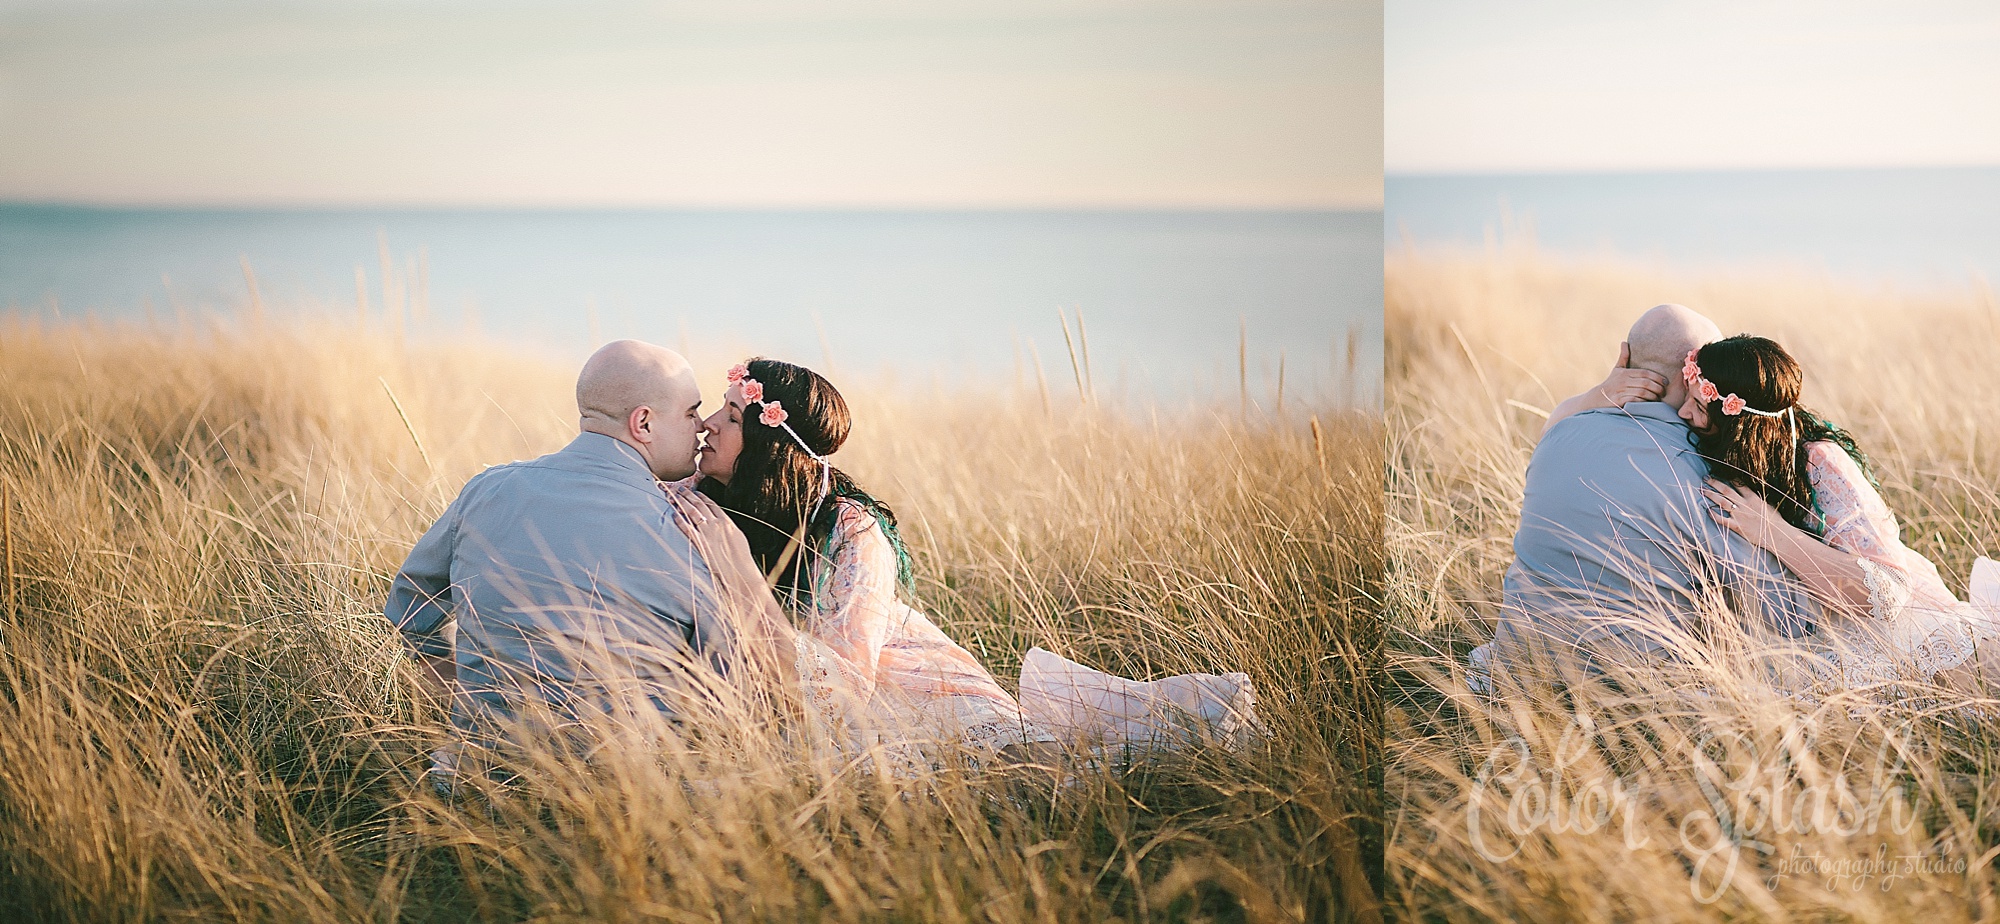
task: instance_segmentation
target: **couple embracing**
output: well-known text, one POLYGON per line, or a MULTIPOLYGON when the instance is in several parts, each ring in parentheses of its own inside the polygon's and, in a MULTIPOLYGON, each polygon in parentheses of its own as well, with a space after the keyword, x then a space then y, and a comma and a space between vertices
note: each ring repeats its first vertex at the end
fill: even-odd
POLYGON ((1970 601, 1957 598, 1931 562, 1901 542, 1898 521, 1882 499, 1866 455, 1848 433, 1800 403, 1806 375, 1795 358, 1773 340, 1749 335, 1723 338, 1713 321, 1681 305, 1660 305, 1643 314, 1630 330, 1617 366, 1600 386, 1562 402, 1552 411, 1528 468, 1513 562, 1503 579, 1503 606, 1493 642, 1473 650, 1470 676, 1475 689, 1489 686, 1492 674, 1535 661, 1601 674, 1610 666, 1699 659, 1700 642, 1724 627, 1802 655, 1804 670, 1775 678, 1783 687, 1843 688, 1961 678, 1979 671, 2000 632, 2000 566, 1982 556, 1973 569, 1970 601))
MULTIPOLYGON (((533 460, 494 466, 475 476, 417 543, 393 582, 385 613, 453 706, 453 723, 463 741, 502 742, 520 738, 530 713, 563 726, 630 709, 677 724, 718 681, 756 677, 803 694, 811 733, 836 750, 873 753, 888 745, 899 767, 938 757, 941 746, 962 745, 995 764, 1046 763, 1065 745, 1175 745, 1207 734, 1238 744, 1259 727, 1247 676, 1194 674, 1141 683, 1100 673, 1037 648, 1024 661, 1020 699, 1008 693, 976 658, 910 604, 911 566, 891 510, 828 460, 848 438, 851 421, 845 400, 827 380, 805 367, 760 357, 730 369, 720 408, 704 416, 700 386, 687 360, 671 350, 629 339, 604 346, 586 362, 576 384, 581 433, 565 449, 533 460)), ((453 749, 439 754, 440 773, 450 773, 453 749)))

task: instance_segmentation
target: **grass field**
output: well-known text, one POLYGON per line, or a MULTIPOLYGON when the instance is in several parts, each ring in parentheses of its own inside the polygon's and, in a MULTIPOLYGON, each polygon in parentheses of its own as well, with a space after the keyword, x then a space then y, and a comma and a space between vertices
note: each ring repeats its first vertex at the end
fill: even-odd
MULTIPOLYGON (((585 764, 557 759, 502 802, 440 802, 419 779, 442 726, 379 612, 395 567, 464 481, 483 466, 556 450, 574 434, 573 373, 489 347, 422 347, 350 327, 248 321, 164 328, 0 321, 0 478, 6 551, 0 642, 0 919, 15 921, 901 920, 906 921, 1280 921, 1380 919, 1371 895, 1382 883, 1375 663, 1381 571, 1381 418, 1292 396, 1286 417, 1242 417, 1233 393, 1210 410, 1151 414, 1094 407, 1037 389, 946 396, 849 383, 857 435, 835 460, 898 508, 918 567, 920 604, 1009 685, 1031 644, 1125 675, 1243 669, 1254 679, 1271 742, 1247 754, 1192 753, 1121 774, 1096 773, 1056 799, 996 800, 990 781, 951 772, 921 783, 860 774, 758 728, 718 730, 711 752, 617 752, 585 764)), ((711 402, 729 356, 702 363, 711 402)))
POLYGON ((1753 331, 1784 343, 1806 368, 1805 402, 1850 429, 1873 459, 1906 543, 1931 558, 1961 595, 1975 555, 2000 553, 2000 308, 1983 287, 1920 296, 1796 271, 1690 274, 1611 259, 1564 261, 1517 242, 1480 252, 1401 251, 1388 258, 1386 285, 1388 463, 1386 616, 1390 908, 1411 921, 1986 921, 2000 914, 1993 863, 2000 838, 2000 715, 1982 684, 1923 690, 1891 707, 1859 691, 1804 701, 1772 693, 1740 634, 1717 630, 1698 665, 1621 678, 1619 692, 1593 687, 1565 700, 1542 688, 1511 689, 1492 704, 1468 695, 1457 663, 1490 635, 1519 513, 1524 471, 1549 407, 1603 378, 1631 321, 1652 304, 1680 302, 1714 317, 1726 334, 1753 331))

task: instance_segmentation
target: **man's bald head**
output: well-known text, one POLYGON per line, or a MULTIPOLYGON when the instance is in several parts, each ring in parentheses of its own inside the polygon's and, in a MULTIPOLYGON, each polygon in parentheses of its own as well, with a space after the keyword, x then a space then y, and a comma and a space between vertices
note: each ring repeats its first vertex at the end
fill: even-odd
POLYGON ((1677 406, 1685 400, 1685 385, 1680 373, 1687 352, 1722 338, 1719 326, 1703 315, 1679 304, 1661 304, 1643 313, 1628 332, 1627 343, 1630 349, 1629 366, 1646 369, 1662 375, 1668 383, 1662 401, 1677 406))
POLYGON ((669 481, 693 473, 700 393, 691 365, 677 352, 638 340, 620 340, 605 345, 590 356, 579 375, 576 392, 581 430, 610 436, 632 446, 645 456, 655 476, 669 481))

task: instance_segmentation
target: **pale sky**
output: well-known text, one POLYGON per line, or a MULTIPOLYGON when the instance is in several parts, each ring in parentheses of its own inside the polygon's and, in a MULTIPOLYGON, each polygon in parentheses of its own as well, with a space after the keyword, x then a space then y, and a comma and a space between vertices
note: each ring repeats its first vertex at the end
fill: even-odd
POLYGON ((1385 43, 1385 165, 1394 174, 2000 165, 2000 4, 1986 0, 1753 0, 1676 0, 1672 2, 1607 2, 1600 0, 1387 0, 1385 43))
POLYGON ((1382 90, 1381 5, 1373 0, 819 0, 622 3, 375 0, 344 2, 177 2, 170 0, 0 0, 0 199, 136 204, 333 204, 834 207, 1158 207, 1379 208, 1381 201, 1382 90))

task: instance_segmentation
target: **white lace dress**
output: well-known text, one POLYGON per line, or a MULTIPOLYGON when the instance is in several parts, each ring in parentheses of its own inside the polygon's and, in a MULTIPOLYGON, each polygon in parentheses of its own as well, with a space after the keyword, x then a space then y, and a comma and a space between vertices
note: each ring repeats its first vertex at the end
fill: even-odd
POLYGON ((810 570, 813 605, 796 640, 798 667, 812 717, 814 737, 845 753, 879 753, 900 767, 931 765, 939 743, 961 742, 990 753, 1013 744, 1034 742, 1151 744, 1172 745, 1195 737, 1238 747, 1263 730, 1256 720, 1254 692, 1246 674, 1188 674, 1142 683, 1102 673, 1035 647, 1025 658, 1018 702, 967 650, 952 641, 927 616, 897 599, 897 557, 875 517, 860 504, 841 499, 827 551, 810 570))
POLYGON ((2000 636, 2000 563, 1982 557, 1975 563, 1969 600, 1959 600, 1945 584, 1933 563, 1901 543, 1898 521, 1856 463, 1841 447, 1829 441, 1808 443, 1808 475, 1827 527, 1822 538, 1831 547, 1857 556, 1869 593, 1869 618, 1862 620, 1831 621, 1821 632, 1827 666, 1817 672, 1822 678, 1850 686, 1898 680, 1923 680, 1969 661, 1980 643, 2000 636))

